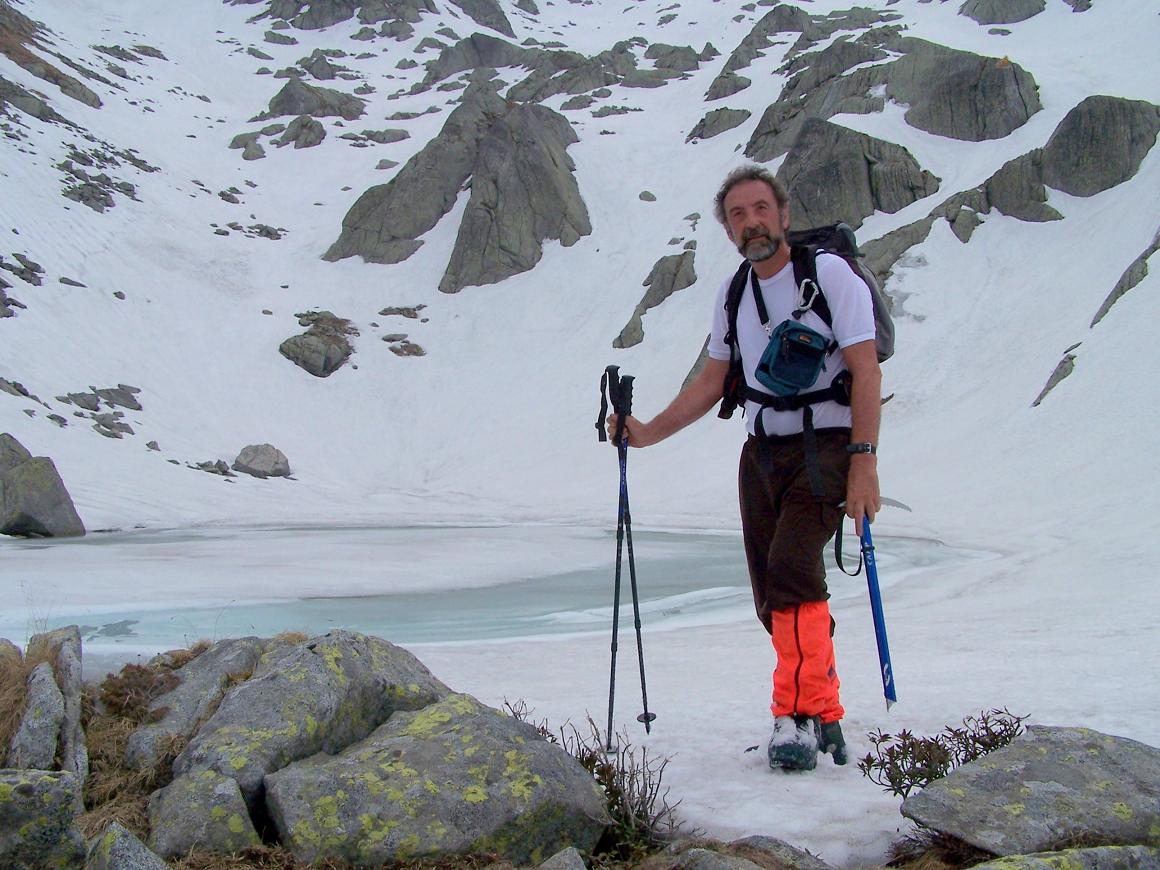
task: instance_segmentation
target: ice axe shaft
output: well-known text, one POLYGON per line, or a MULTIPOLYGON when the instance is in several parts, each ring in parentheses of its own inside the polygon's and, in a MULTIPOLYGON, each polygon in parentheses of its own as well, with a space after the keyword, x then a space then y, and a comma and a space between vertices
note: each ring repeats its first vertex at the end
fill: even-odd
POLYGON ((878 577, 869 517, 864 515, 862 526, 861 541, 861 551, 866 570, 868 588, 879 658, 884 694, 888 711, 897 699, 888 642, 880 587, 878 577))

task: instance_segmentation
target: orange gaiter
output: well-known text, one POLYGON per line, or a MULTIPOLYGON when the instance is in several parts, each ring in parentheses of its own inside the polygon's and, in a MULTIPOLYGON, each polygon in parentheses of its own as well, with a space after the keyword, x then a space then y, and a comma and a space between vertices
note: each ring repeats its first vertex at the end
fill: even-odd
POLYGON ((826 723, 841 719, 845 712, 839 701, 839 683, 831 634, 831 619, 827 601, 805 603, 772 613, 772 642, 776 655, 776 665, 773 674, 773 702, 771 708, 774 716, 797 715, 819 716, 826 723))

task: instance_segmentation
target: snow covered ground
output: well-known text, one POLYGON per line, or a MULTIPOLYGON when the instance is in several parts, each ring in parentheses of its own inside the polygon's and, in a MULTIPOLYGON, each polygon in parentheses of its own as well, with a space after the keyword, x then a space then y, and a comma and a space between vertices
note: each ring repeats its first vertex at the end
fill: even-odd
MULTIPOLYGON (((92 83, 105 107, 83 108, 0 56, 0 75, 46 93, 56 109, 117 147, 134 147, 162 173, 131 175, 139 195, 100 215, 58 196, 65 132, 29 120, 25 146, 0 139, 0 253, 21 252, 48 269, 43 287, 10 281, 27 309, 0 323, 0 377, 20 382, 63 414, 55 395, 124 382, 142 388, 133 437, 111 442, 78 421, 61 430, 37 404, 0 393, 0 428, 57 464, 88 528, 172 535, 168 557, 150 560, 100 536, 46 545, 0 540, 1 623, 16 637, 93 606, 106 612, 257 600, 487 589, 504 580, 574 572, 610 602, 617 484, 615 453, 595 440, 598 377, 609 363, 635 376, 638 413, 658 412, 677 390, 705 338, 712 295, 736 257, 711 217, 711 195, 784 78, 777 49, 743 72, 759 84, 726 101, 755 115, 733 133, 689 146, 683 138, 708 108, 701 97, 723 60, 660 90, 618 90, 611 101, 646 110, 602 119, 574 116, 581 141, 570 149, 595 232, 569 249, 550 244, 533 272, 447 297, 436 291, 463 201, 409 261, 389 267, 319 260, 359 192, 389 176, 374 167, 384 155, 403 162, 440 128, 447 111, 406 122, 413 138, 379 149, 354 150, 333 134, 317 149, 279 149, 251 164, 225 147, 279 88, 230 38, 277 55, 275 68, 346 39, 358 22, 296 35, 300 46, 263 44, 253 5, 35 0, 18 7, 53 30, 56 50, 100 66, 90 45, 149 43, 165 53, 116 90, 92 83), (294 313, 327 307, 361 327, 354 363, 322 382, 279 357, 277 344, 299 330, 294 313), (640 283, 673 237, 696 240, 698 282, 644 316, 645 343, 623 352, 610 347, 644 291, 640 283), (185 466, 269 441, 289 455, 295 480, 220 479, 185 466), (401 360, 378 337, 397 328, 376 313, 385 306, 421 304, 430 322, 405 324, 428 356, 401 360), (476 527, 456 545, 406 531, 378 545, 350 528, 476 527), (280 242, 214 234, 210 225, 251 219, 288 228, 280 242), (231 558, 216 561, 183 538, 207 532, 231 539, 231 558), (334 527, 315 553, 309 535, 269 538, 247 528, 334 527), (242 189, 241 207, 198 192, 197 180, 212 190, 242 189)), ((993 212, 966 246, 941 225, 899 265, 887 289, 900 301, 897 356, 885 366, 887 391, 879 465, 884 491, 914 511, 884 510, 876 524, 899 703, 886 713, 863 579, 832 578, 847 740, 863 755, 873 728, 931 733, 987 708, 1006 707, 1040 724, 1085 725, 1160 746, 1155 502, 1160 381, 1151 375, 1160 298, 1157 266, 1093 329, 1089 321, 1117 279, 1160 229, 1160 149, 1153 148, 1133 180, 1087 199, 1048 192, 1063 221, 1029 225, 993 212), (939 541, 953 554, 891 574, 891 541, 939 541), (1076 369, 1038 408, 1030 406, 1063 353, 1078 342, 1076 369)), ((768 738, 771 649, 745 598, 683 618, 646 614, 644 639, 653 734, 640 729, 635 656, 621 654, 616 722, 651 752, 672 757, 665 779, 688 825, 722 837, 770 833, 847 867, 877 863, 903 823, 897 802, 848 766, 793 776, 769 771, 762 753, 743 750, 768 738)), ((939 194, 895 214, 870 217, 858 235, 868 240, 919 217, 951 193, 981 183, 1006 161, 1044 143, 1063 115, 1084 97, 1099 92, 1160 103, 1157 11, 1151 3, 1100 3, 1078 15, 1060 0, 1003 36, 956 14, 957 3, 869 3, 901 14, 913 34, 1021 64, 1036 77, 1044 110, 1006 139, 977 146, 906 128, 900 110, 834 120, 904 145, 942 181, 939 194)), ((407 644, 445 683, 495 705, 519 697, 550 723, 604 718, 609 674, 606 625, 503 640, 470 634, 407 644)), ((628 460, 636 528, 712 535, 708 551, 736 538, 735 465, 743 424, 709 419, 628 460)), ((659 26, 661 3, 544 4, 539 19, 511 14, 517 33, 593 53, 629 36, 730 52, 765 10, 687 1, 677 22, 659 26)), ((397 71, 394 42, 382 58, 360 63, 379 89, 367 127, 397 110, 421 111, 444 94, 382 98, 421 76, 397 71)), ((419 23, 414 41, 433 33, 448 14, 419 23)), ((656 562, 682 572, 696 556, 656 562)), ((808 9, 822 13, 848 4, 819 0, 808 9)), ((621 620, 623 653, 632 621, 621 620)))

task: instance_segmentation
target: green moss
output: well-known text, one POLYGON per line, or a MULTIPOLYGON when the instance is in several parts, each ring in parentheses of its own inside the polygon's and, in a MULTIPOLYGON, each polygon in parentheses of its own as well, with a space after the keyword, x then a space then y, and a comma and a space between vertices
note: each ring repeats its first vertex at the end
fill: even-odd
POLYGON ((11 802, 14 791, 13 787, 5 783, 0 783, 0 803, 11 802))
POLYGON ((473 804, 482 803, 488 799, 487 789, 479 785, 472 785, 463 790, 463 799, 467 802, 473 804))
POLYGON ((246 827, 244 820, 239 814, 235 813, 230 815, 230 817, 227 823, 227 827, 230 832, 236 834, 241 834, 245 831, 246 827))
POLYGON ((1014 817, 1023 815, 1025 811, 1025 804, 1018 802, 1002 805, 1002 809, 1010 815, 1014 817))
POLYGON ((1122 821, 1126 822, 1131 820, 1134 816, 1134 811, 1129 805, 1123 802, 1115 802, 1112 807, 1112 811, 1115 816, 1122 821))
POLYGON ((210 811, 210 818, 212 821, 219 822, 225 818, 227 814, 225 807, 219 805, 213 807, 210 811))

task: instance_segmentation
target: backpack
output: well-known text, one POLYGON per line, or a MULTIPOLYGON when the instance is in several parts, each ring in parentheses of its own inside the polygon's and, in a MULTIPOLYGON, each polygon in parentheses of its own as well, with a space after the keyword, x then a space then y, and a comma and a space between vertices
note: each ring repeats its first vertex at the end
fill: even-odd
MULTIPOLYGON (((795 283, 800 289, 809 281, 818 292, 813 293, 808 309, 818 315, 827 326, 832 328, 832 315, 817 277, 816 258, 819 251, 840 256, 867 287, 871 296, 875 327, 875 343, 878 361, 883 363, 893 355, 895 332, 888 301, 872 271, 862 261, 853 229, 845 222, 788 232, 786 240, 790 247, 795 283)), ((762 393, 746 387, 736 336, 737 318, 741 300, 752 273, 749 261, 743 261, 736 273, 726 294, 727 329, 725 339, 731 350, 730 367, 718 416, 722 418, 730 418, 734 410, 748 398, 769 405, 762 393)), ((835 394, 804 394, 788 404, 796 407, 830 399, 848 404, 849 374, 844 378, 839 374, 831 388, 835 394)), ((757 298, 760 310, 764 308, 758 293, 757 298)))

